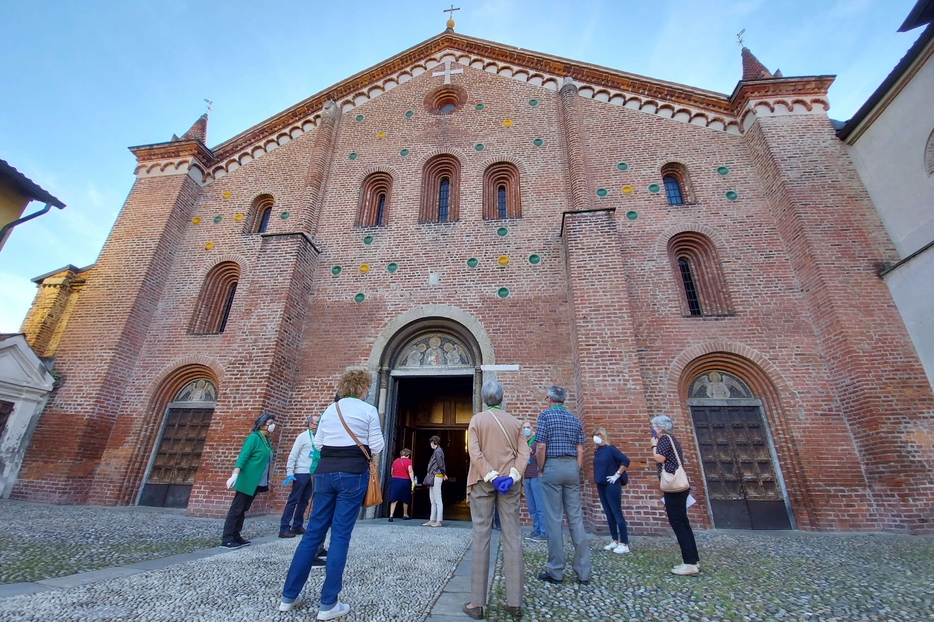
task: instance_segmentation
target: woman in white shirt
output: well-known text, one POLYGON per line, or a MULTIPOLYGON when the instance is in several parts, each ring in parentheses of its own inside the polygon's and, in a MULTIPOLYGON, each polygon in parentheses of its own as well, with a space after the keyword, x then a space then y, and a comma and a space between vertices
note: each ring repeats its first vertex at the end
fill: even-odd
POLYGON ((286 578, 279 610, 290 611, 301 602, 300 593, 308 578, 315 554, 323 542, 329 528, 331 536, 317 620, 332 620, 347 615, 351 608, 338 600, 352 531, 368 487, 369 467, 366 457, 342 424, 341 418, 373 458, 384 449, 384 441, 376 408, 365 402, 373 378, 366 369, 353 369, 344 373, 338 384, 339 401, 330 404, 321 416, 314 439, 315 446, 320 448, 321 456, 314 474, 314 492, 308 528, 296 550, 286 578))

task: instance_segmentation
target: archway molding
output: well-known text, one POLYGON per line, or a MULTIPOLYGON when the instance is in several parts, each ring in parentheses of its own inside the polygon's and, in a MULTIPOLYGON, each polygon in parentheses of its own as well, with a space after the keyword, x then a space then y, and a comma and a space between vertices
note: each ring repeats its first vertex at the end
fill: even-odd
POLYGON ((190 381, 202 378, 210 380, 217 389, 219 401, 224 374, 220 365, 211 358, 199 356, 190 356, 171 362, 153 380, 141 422, 138 427, 134 453, 130 459, 119 502, 120 505, 135 505, 141 489, 145 473, 157 441, 166 409, 178 392, 190 381))
POLYGON ((678 394, 682 421, 691 426, 693 434, 693 424, 687 400, 691 383, 701 374, 713 371, 724 371, 734 375, 745 382, 756 398, 762 402, 762 408, 775 450, 790 505, 798 528, 814 526, 814 511, 801 466, 802 462, 793 434, 788 424, 788 416, 781 399, 781 395, 793 395, 791 389, 777 368, 761 353, 742 344, 724 341, 713 341, 695 345, 682 351, 675 359, 670 368, 668 378, 668 389, 671 394, 678 394))

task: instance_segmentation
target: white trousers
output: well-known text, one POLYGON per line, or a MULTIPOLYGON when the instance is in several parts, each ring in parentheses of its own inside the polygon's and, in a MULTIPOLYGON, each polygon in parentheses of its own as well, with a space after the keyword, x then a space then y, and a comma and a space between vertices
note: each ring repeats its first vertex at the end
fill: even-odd
POLYGON ((434 485, 430 487, 429 496, 430 494, 431 510, 430 521, 435 522, 441 522, 443 519, 443 506, 441 485, 442 487, 443 478, 436 478, 435 479, 434 485))

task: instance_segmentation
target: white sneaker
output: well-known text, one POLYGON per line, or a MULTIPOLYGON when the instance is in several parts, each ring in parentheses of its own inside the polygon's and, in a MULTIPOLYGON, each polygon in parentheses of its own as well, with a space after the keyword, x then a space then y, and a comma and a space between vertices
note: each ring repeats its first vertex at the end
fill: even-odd
POLYGON ((682 564, 673 568, 672 569, 672 573, 676 575, 683 576, 690 576, 699 574, 699 569, 697 565, 689 564, 682 564))
POLYGON ((302 602, 302 596, 298 596, 293 603, 287 603, 280 601, 279 607, 279 611, 286 612, 294 609, 298 607, 302 602))
POLYGON ((623 543, 620 543, 618 546, 613 549, 613 553, 620 554, 629 553, 630 551, 629 546, 623 543))
POLYGON ((619 544, 617 541, 612 541, 607 545, 606 546, 602 548, 607 551, 613 550, 617 548, 619 544))
POLYGON ((346 616, 350 611, 350 606, 342 602, 338 601, 332 609, 325 611, 319 611, 316 617, 317 620, 330 620, 346 616))

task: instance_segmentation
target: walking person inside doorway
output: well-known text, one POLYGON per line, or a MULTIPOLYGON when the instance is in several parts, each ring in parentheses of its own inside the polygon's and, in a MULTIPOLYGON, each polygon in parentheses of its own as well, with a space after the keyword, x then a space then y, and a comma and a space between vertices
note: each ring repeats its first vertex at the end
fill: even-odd
POLYGON ((270 436, 275 429, 274 414, 262 414, 256 419, 251 432, 244 441, 232 474, 225 484, 228 489, 233 488, 236 492, 225 521, 221 547, 235 549, 249 545, 250 541, 243 539, 241 535, 245 514, 250 508, 257 493, 269 491, 269 467, 272 455, 270 436))
POLYGON ((296 437, 286 465, 286 478, 282 485, 286 485, 291 482, 292 486, 280 523, 279 538, 290 538, 306 533, 303 525, 305 511, 314 489, 313 475, 320 456, 320 451, 315 447, 313 436, 316 431, 320 415, 314 414, 307 420, 307 429, 296 437))
POLYGON ((566 515, 574 550, 572 566, 581 585, 589 584, 592 568, 586 534, 583 524, 580 491, 580 475, 583 462, 584 433, 580 421, 564 407, 567 391, 559 386, 551 386, 547 393, 548 408, 539 415, 536 430, 539 445, 536 456, 540 469, 540 486, 544 503, 546 533, 548 544, 548 553, 545 571, 538 574, 539 580, 560 584, 563 580, 563 572, 566 565, 562 524, 562 514, 566 515))
POLYGON ((439 436, 435 435, 430 438, 430 444, 433 451, 428 467, 424 485, 429 487, 429 494, 431 505, 431 512, 429 521, 422 526, 441 527, 443 518, 442 482, 447 480, 444 453, 440 446, 441 440, 439 436))
POLYGON ((391 468, 390 491, 389 497, 390 503, 390 515, 388 521, 393 522, 396 505, 401 501, 403 508, 402 520, 409 520, 409 501, 415 485, 415 479, 411 457, 411 450, 405 448, 400 451, 400 457, 393 462, 391 468))

